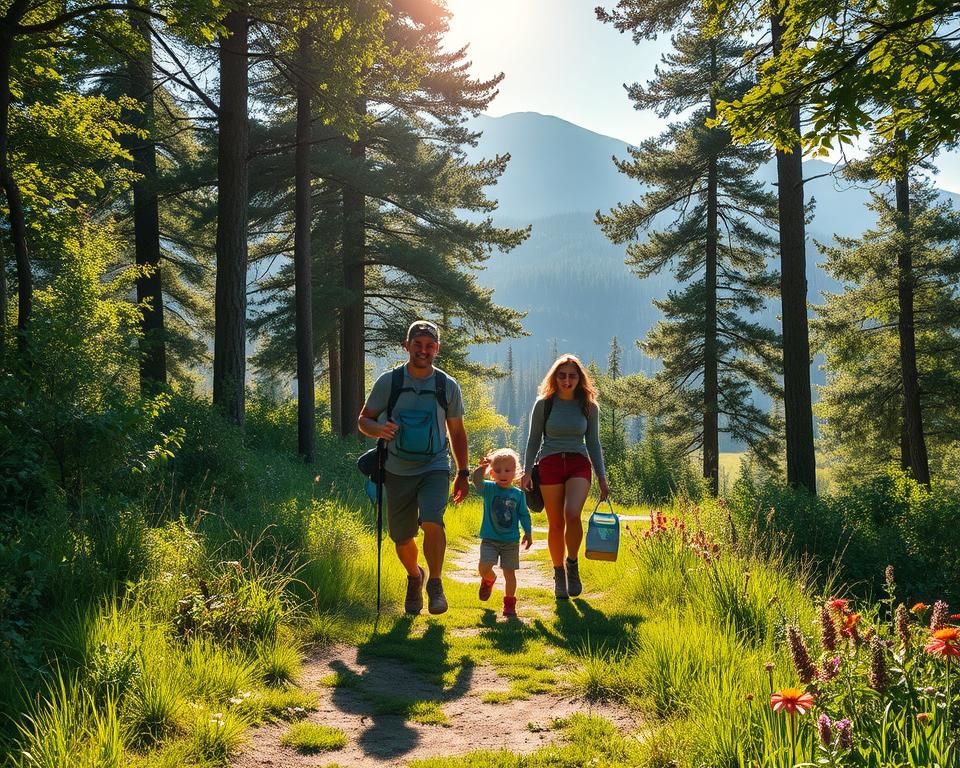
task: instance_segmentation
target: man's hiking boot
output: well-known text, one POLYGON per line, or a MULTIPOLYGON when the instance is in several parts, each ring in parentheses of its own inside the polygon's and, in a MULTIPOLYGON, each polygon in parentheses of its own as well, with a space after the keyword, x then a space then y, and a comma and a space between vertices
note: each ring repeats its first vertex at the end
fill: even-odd
POLYGON ((404 607, 407 614, 419 614, 423 607, 423 585, 425 578, 425 573, 422 567, 418 567, 419 573, 418 577, 407 575, 408 582, 404 607))
POLYGON ((568 599, 569 595, 567 587, 567 578, 564 566, 554 567, 555 595, 556 599, 568 599))
POLYGON ((503 615, 507 617, 517 618, 516 608, 517 600, 516 596, 504 596, 504 602, 503 615))
POLYGON ((439 578, 427 579, 426 588, 428 599, 428 609, 430 614, 441 614, 446 612, 448 608, 447 600, 444 594, 442 583, 439 578))
POLYGON ((578 561, 566 557, 566 570, 567 590, 569 597, 578 597, 582 592, 582 584, 579 575, 578 561))
POLYGON ((493 586, 496 580, 495 575, 494 578, 489 580, 489 581, 481 576, 481 584, 479 590, 479 598, 481 601, 485 601, 489 599, 492 593, 493 586))

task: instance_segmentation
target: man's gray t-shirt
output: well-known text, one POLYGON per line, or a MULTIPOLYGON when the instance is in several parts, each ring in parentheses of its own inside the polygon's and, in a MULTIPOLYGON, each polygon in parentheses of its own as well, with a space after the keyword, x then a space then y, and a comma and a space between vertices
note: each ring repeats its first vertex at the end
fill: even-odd
MULTIPOLYGON (((465 414, 460 386, 454 378, 444 372, 447 378, 446 392, 448 407, 446 413, 434 396, 419 395, 414 392, 401 392, 394 408, 394 415, 404 410, 421 408, 428 397, 435 402, 438 434, 442 436, 443 448, 434 458, 424 463, 409 461, 396 456, 391 447, 388 451, 385 469, 392 474, 408 476, 434 471, 449 471, 450 467, 447 433, 445 419, 450 418, 459 418, 465 414)), ((366 402, 366 408, 373 412, 378 412, 378 421, 384 423, 387 417, 386 412, 391 392, 393 369, 382 374, 376 381, 366 402)), ((415 378, 410 375, 408 368, 405 364, 403 389, 411 388, 417 392, 436 391, 436 373, 424 378, 415 378)))

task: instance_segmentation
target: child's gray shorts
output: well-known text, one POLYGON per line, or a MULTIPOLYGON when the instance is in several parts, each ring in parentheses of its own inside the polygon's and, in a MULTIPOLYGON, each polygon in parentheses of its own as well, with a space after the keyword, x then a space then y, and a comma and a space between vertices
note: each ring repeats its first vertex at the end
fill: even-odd
POLYGON ((482 538, 480 550, 480 563, 495 565, 499 562, 502 569, 509 570, 518 570, 520 566, 519 542, 500 541, 482 538))

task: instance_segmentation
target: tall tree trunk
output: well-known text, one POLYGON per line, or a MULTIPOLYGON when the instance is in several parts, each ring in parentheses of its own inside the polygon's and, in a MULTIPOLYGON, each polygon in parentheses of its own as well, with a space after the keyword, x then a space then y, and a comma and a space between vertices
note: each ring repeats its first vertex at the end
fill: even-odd
MULTIPOLYGON (((787 476, 790 485, 806 487, 811 493, 816 493, 816 463, 814 447, 810 370, 811 362, 808 326, 805 254, 805 222, 802 151, 799 142, 791 148, 792 152, 777 151, 781 277, 780 281, 783 353, 784 400, 787 476)), ((776 14, 772 17, 772 37, 775 52, 779 52, 782 29, 782 18, 776 14)), ((800 112, 798 104, 791 108, 791 126, 800 134, 800 112)))
POLYGON ((248 212, 248 179, 249 129, 248 106, 248 17, 243 11, 230 11, 224 21, 228 36, 220 36, 220 102, 218 120, 218 214, 216 244, 217 273, 216 278, 213 400, 236 424, 242 424, 244 417, 246 291, 248 212))
POLYGON ((339 336, 335 322, 328 336, 327 348, 328 352, 328 372, 331 430, 332 434, 342 434, 341 415, 341 386, 340 363, 339 336))
MULTIPOLYGON (((717 335, 718 329, 717 303, 718 239, 718 179, 717 156, 711 155, 708 162, 707 195, 707 230, 706 235, 704 357, 703 390, 704 394, 703 411, 703 476, 708 482, 712 495, 717 496, 719 492, 718 357, 717 335)), ((710 118, 716 115, 715 100, 711 97, 710 118)))
POLYGON ((21 192, 9 164, 9 114, 11 99, 10 80, 12 51, 14 34, 13 28, 23 15, 22 9, 15 13, 15 9, 22 8, 25 4, 17 1, 11 8, 0 26, 0 184, 3 188, 8 206, 11 239, 15 259, 18 289, 18 307, 17 340, 19 352, 25 353, 28 346, 28 328, 32 307, 33 284, 27 240, 25 216, 21 192))
MULTIPOLYGON (((909 467, 916 481, 930 487, 928 460, 923 429, 916 351, 914 304, 914 280, 912 258, 910 207, 909 169, 905 169, 897 176, 895 185, 896 201, 901 238, 898 256, 898 327, 903 397, 903 421, 909 457, 909 467)), ((902 141, 903 135, 898 133, 898 140, 902 141)))
POLYGON ((147 138, 132 137, 130 149, 133 160, 133 169, 140 177, 133 185, 133 209, 136 264, 144 270, 138 277, 136 285, 137 301, 142 307, 140 350, 140 390, 149 395, 167 382, 165 344, 164 300, 162 291, 159 210, 157 187, 157 166, 154 118, 155 114, 152 45, 149 18, 140 12, 130 12, 130 21, 144 45, 128 63, 129 94, 143 105, 143 112, 132 117, 138 127, 146 131, 147 138))
MULTIPOLYGON (((341 436, 357 435, 357 418, 362 405, 364 389, 365 262, 365 195, 355 179, 343 187, 343 254, 344 286, 350 297, 348 305, 343 308, 341 318, 341 436)), ((350 144, 350 154, 355 161, 356 174, 360 173, 360 166, 365 156, 365 145, 362 138, 350 144)), ((361 101, 361 111, 365 111, 365 102, 361 101)))
POLYGON ((312 301, 312 255, 311 238, 312 210, 310 157, 312 152, 311 74, 312 70, 311 26, 307 25, 301 30, 299 38, 299 70, 296 81, 297 103, 295 167, 295 222, 294 245, 298 401, 298 451, 308 464, 315 460, 315 400, 312 301))

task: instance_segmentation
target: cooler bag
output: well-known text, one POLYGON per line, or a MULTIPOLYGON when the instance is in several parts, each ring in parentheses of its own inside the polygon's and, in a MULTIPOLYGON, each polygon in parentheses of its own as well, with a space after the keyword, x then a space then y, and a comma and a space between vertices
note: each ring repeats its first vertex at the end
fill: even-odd
POLYGON ((610 508, 609 513, 599 511, 600 502, 598 501, 594 511, 590 516, 586 538, 585 556, 589 559, 613 561, 617 559, 620 537, 619 520, 608 499, 607 503, 610 508))

